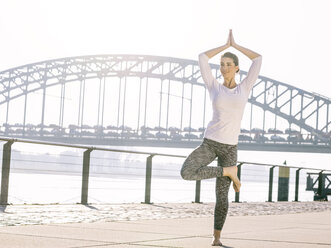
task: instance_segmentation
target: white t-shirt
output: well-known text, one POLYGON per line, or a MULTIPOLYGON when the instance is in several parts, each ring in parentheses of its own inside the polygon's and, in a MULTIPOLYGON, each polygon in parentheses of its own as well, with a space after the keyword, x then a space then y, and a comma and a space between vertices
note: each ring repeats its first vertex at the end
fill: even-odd
POLYGON ((239 85, 232 89, 227 88, 216 80, 212 74, 210 66, 208 63, 209 58, 205 53, 199 54, 199 60, 200 70, 207 89, 208 89, 213 109, 213 116, 206 129, 203 137, 225 144, 236 145, 238 142, 238 138, 240 131, 240 126, 245 106, 248 100, 249 94, 255 82, 258 77, 262 61, 262 56, 257 57, 254 59, 246 77, 242 81, 239 85))

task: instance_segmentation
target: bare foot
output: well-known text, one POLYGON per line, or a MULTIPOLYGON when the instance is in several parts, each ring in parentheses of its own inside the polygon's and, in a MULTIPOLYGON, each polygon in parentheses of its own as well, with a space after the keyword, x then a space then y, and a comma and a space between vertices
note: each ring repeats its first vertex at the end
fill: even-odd
POLYGON ((222 246, 222 244, 220 240, 221 232, 221 230, 218 230, 214 229, 213 241, 212 241, 211 245, 214 246, 222 246))
POLYGON ((215 237, 212 242, 211 246, 222 246, 222 244, 220 240, 219 239, 215 239, 215 237))
POLYGON ((239 179, 237 175, 237 166, 231 166, 229 167, 223 167, 223 176, 228 176, 233 182, 233 187, 236 192, 239 192, 240 190, 241 184, 239 179))

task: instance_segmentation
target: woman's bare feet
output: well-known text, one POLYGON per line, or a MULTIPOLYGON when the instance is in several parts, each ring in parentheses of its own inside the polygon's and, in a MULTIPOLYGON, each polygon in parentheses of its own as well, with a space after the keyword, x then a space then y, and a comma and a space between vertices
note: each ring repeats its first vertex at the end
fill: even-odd
POLYGON ((216 240, 215 237, 212 242, 211 246, 222 246, 222 244, 220 240, 216 240))
POLYGON ((230 178, 233 182, 233 187, 236 192, 239 192, 240 190, 241 184, 239 179, 237 175, 237 166, 232 166, 228 167, 223 167, 223 176, 226 176, 230 178))
POLYGON ((222 244, 220 240, 221 232, 222 231, 218 230, 214 229, 213 241, 212 241, 211 245, 214 246, 222 246, 222 244))

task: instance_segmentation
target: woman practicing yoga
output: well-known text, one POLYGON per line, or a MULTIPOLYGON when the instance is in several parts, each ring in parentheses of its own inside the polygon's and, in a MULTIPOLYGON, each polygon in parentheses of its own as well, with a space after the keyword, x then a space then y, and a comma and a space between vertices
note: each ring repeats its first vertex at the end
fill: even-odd
POLYGON ((227 215, 228 207, 228 193, 231 180, 235 191, 239 192, 241 184, 237 175, 237 148, 238 138, 240 131, 240 125, 246 103, 247 103, 250 92, 258 76, 260 70, 262 59, 261 55, 239 45, 234 40, 231 29, 225 45, 209 50, 199 55, 199 61, 201 74, 209 93, 213 109, 213 116, 205 131, 202 144, 193 151, 186 159, 181 170, 181 175, 184 180, 199 180, 212 178, 216 178, 216 202, 214 216, 214 232, 212 246, 221 246, 220 236, 227 215), (223 77, 223 84, 219 83, 213 76, 209 65, 208 60, 223 51, 231 46, 252 60, 252 64, 247 75, 239 85, 235 82, 235 76, 239 71, 239 63, 236 55, 229 52, 224 53, 221 57, 220 66, 220 70, 223 77), (218 159, 218 167, 207 166, 217 157, 218 159))

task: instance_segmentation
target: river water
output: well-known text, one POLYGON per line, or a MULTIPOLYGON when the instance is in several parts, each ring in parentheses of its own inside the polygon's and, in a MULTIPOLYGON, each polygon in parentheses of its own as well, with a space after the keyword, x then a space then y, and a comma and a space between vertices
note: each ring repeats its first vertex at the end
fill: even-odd
MULTIPOLYGON (((9 190, 9 202, 14 204, 33 203, 79 203, 81 194, 83 150, 36 145, 18 144, 13 144, 9 190)), ((89 187, 89 203, 118 203, 143 202, 145 191, 145 179, 146 155, 93 151, 91 155, 89 187)), ((151 202, 190 202, 195 200, 195 181, 183 181, 179 174, 180 169, 184 159, 155 156, 153 161, 151 202)), ((303 153, 277 152, 245 151, 238 150, 238 161, 272 164, 281 165, 286 161, 287 166, 301 167, 331 170, 331 154, 303 153)), ((261 202, 268 200, 269 166, 243 165, 242 168, 240 201, 261 202)), ((117 149, 184 155, 188 155, 193 149, 142 147, 109 147, 117 149)), ((215 179, 201 181, 201 202, 215 202, 215 179)), ((313 201, 313 191, 306 191, 306 184, 307 172, 319 172, 310 170, 300 170, 299 201, 313 201)), ((294 200, 295 182, 295 169, 290 169, 289 201, 294 200)), ((273 182, 273 201, 277 201, 278 185, 278 168, 275 168, 273 182)), ((235 194, 231 187, 228 200, 233 201, 235 194)), ((216 162, 212 162, 211 166, 216 166, 216 162)))

